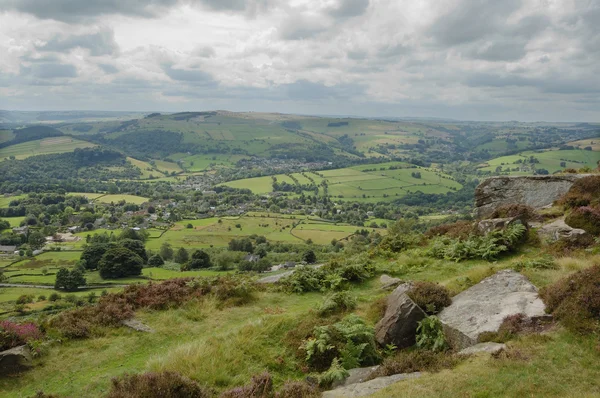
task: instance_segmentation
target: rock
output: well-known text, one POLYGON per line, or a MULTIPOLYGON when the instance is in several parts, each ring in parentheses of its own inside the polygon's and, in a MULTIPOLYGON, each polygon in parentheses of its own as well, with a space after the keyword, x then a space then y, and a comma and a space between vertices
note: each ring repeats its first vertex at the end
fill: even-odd
POLYGON ((564 240, 576 243, 584 243, 590 240, 591 236, 584 230, 571 227, 565 223, 564 219, 559 219, 549 224, 543 225, 538 229, 538 234, 543 238, 553 241, 564 240))
POLYGON ((520 219, 513 217, 507 218, 500 218, 488 219, 479 221, 478 226, 478 230, 483 233, 487 234, 494 231, 503 229, 513 223, 521 223, 520 219))
POLYGON ((422 373, 416 372, 415 373, 401 374, 377 378, 375 379, 360 383, 352 384, 328 391, 324 392, 322 396, 324 398, 349 398, 369 396, 390 385, 403 380, 411 379, 420 377, 422 373))
POLYGON ((470 355, 480 353, 487 353, 494 354, 507 348, 505 344, 491 342, 487 342, 485 343, 480 343, 464 349, 458 352, 459 355, 470 355))
POLYGON ((24 345, 0 352, 0 375, 7 375, 27 370, 33 366, 31 353, 29 349, 26 345, 24 345))
POLYGON ((452 347, 459 350, 478 344, 479 335, 484 332, 497 332, 505 317, 521 313, 533 319, 545 316, 545 305, 539 297, 537 292, 537 288, 528 281, 526 277, 512 270, 503 270, 485 279, 478 284, 453 297, 451 305, 447 307, 439 314, 439 318, 443 324, 447 340, 452 347))
POLYGON ((534 208, 541 208, 551 204, 565 194, 577 179, 587 176, 583 174, 566 174, 564 175, 528 176, 507 176, 491 177, 480 183, 475 192, 475 210, 477 218, 483 218, 488 217, 499 207, 504 205, 519 204, 530 206, 534 208))
POLYGON ((383 346, 389 344, 393 344, 399 348, 404 348, 409 347, 415 344, 415 339, 417 323, 428 315, 406 294, 412 286, 410 283, 405 283, 398 286, 389 296, 387 300, 387 308, 384 316, 377 324, 375 328, 375 337, 378 343, 383 346))
POLYGON ((368 379, 380 366, 374 366, 372 367, 355 368, 348 370, 349 376, 344 380, 340 382, 334 383, 332 387, 335 388, 351 385, 352 384, 361 383, 368 379))
POLYGON ((403 282, 398 278, 391 277, 387 275, 383 274, 380 278, 381 289, 385 290, 392 289, 398 286, 398 285, 403 282))
POLYGON ((132 319, 127 319, 122 321, 123 325, 128 327, 137 331, 151 333, 155 332, 154 331, 154 330, 137 319, 131 318, 132 319))

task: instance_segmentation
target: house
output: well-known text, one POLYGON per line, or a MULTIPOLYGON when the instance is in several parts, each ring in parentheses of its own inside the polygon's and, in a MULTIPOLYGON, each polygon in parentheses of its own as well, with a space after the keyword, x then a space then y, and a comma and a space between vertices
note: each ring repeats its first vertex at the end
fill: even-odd
POLYGON ((283 264, 283 268, 294 268, 296 267, 296 263, 292 261, 289 261, 283 264))
POLYGON ((75 233, 80 231, 81 229, 81 227, 79 226, 71 226, 73 227, 69 227, 68 230, 71 233, 75 233))
POLYGON ((244 261, 251 262, 257 262, 260 260, 260 256, 252 254, 249 254, 244 257, 244 261))
POLYGON ((6 246, 2 245, 1 247, 0 245, 0 253, 3 254, 14 254, 17 249, 17 247, 15 246, 6 246))

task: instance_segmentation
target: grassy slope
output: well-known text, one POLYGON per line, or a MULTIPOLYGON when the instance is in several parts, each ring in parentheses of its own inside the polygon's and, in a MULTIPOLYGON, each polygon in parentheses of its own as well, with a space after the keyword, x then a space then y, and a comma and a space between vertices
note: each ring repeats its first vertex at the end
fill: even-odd
MULTIPOLYGON (((566 164, 566 168, 578 169, 586 166, 593 168, 597 167, 597 162, 600 161, 600 151, 570 150, 549 150, 551 151, 537 152, 528 151, 517 155, 505 156, 493 159, 487 162, 488 167, 483 167, 479 170, 495 172, 496 168, 500 166, 505 170, 522 166, 513 162, 520 160, 526 161, 530 156, 536 157, 540 162, 532 165, 536 169, 545 169, 552 173, 566 169, 560 165, 563 160, 566 164)), ((531 171, 511 171, 510 174, 531 174, 531 171)))
POLYGON ((31 141, 10 146, 0 149, 0 161, 11 156, 15 156, 18 159, 23 159, 32 156, 47 154, 70 152, 77 148, 84 148, 96 146, 94 144, 69 137, 52 137, 39 140, 31 141))
MULTIPOLYGON (((218 309, 213 301, 192 302, 181 308, 167 311, 143 311, 137 317, 157 331, 151 334, 139 333, 123 328, 106 330, 98 337, 81 341, 68 341, 51 347, 49 353, 37 361, 39 366, 20 377, 0 380, 0 396, 27 397, 43 387, 45 392, 71 396, 99 396, 106 392, 111 377, 127 372, 139 372, 147 370, 175 370, 216 388, 225 388, 246 383, 252 375, 267 370, 274 374, 276 385, 288 378, 303 378, 293 348, 284 343, 288 332, 298 327, 298 320, 305 318, 322 300, 323 294, 290 295, 276 292, 262 292, 256 301, 243 307, 218 309)), ((522 350, 527 359, 498 360, 486 359, 471 359, 454 370, 431 375, 425 374, 421 379, 397 384, 380 393, 380 397, 404 396, 408 397, 459 396, 488 397, 499 396, 592 396, 598 392, 600 381, 597 376, 600 366, 594 340, 574 336, 559 329, 545 338, 526 338, 511 344, 522 350)), ((467 276, 476 282, 499 268, 510 266, 510 258, 492 265, 486 262, 472 261, 457 264, 438 260, 425 259, 421 261, 411 252, 390 261, 379 261, 379 268, 406 279, 439 281, 458 292, 457 282, 467 276)), ((598 257, 583 259, 573 258, 560 260, 561 270, 528 272, 528 276, 540 286, 551 282, 567 273, 598 261, 598 257)), ((358 296, 359 307, 355 312, 375 322, 371 303, 387 294, 380 291, 375 277, 368 283, 353 288, 352 293, 358 296)), ((539 256, 539 252, 532 250, 522 255, 529 257, 539 256)))

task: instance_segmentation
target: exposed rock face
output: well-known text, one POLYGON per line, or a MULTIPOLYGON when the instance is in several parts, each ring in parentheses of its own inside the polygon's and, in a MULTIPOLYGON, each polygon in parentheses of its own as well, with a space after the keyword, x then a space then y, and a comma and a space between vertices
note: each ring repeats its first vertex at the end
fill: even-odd
POLYGON ((151 333, 155 332, 154 331, 154 330, 140 321, 134 318, 130 318, 132 319, 127 319, 122 321, 123 325, 128 327, 137 331, 151 333))
POLYGON ((497 332, 505 317, 521 313, 533 319, 546 316, 544 304, 538 295, 537 288, 528 281, 526 277, 512 270, 503 270, 485 279, 478 284, 453 297, 452 304, 439 314, 439 318, 444 326, 444 331, 450 345, 459 350, 478 344, 479 335, 484 332, 497 332))
POLYGON ((567 175, 537 176, 502 176, 489 178, 482 182, 477 188, 475 192, 475 198, 476 216, 479 218, 489 217, 497 208, 504 205, 519 204, 530 206, 534 208, 540 208, 551 204, 565 194, 576 180, 588 175, 565 174, 567 175))
POLYGON ((520 223, 522 222, 519 219, 512 217, 508 218, 498 218, 482 220, 477 225, 480 232, 487 234, 493 231, 503 229, 511 224, 515 222, 520 223))
POLYGON ((590 239, 590 235, 584 230, 571 227, 565 223, 564 219, 559 219, 549 224, 543 225, 538 229, 538 234, 542 237, 552 241, 565 240, 576 243, 585 241, 590 239))
POLYGON ((352 384, 361 383, 368 379, 379 367, 378 365, 376 366, 370 367, 356 368, 348 370, 349 376, 344 380, 340 382, 334 383, 332 387, 337 388, 347 386, 352 384))
POLYGON ((480 343, 470 347, 464 349, 459 351, 459 355, 470 355, 480 353, 487 353, 494 354, 507 348, 505 344, 491 342, 487 342, 485 343, 480 343))
POLYGON ((390 290, 396 287, 400 284, 402 283, 401 279, 392 277, 389 276, 384 274, 385 275, 381 275, 380 280, 381 288, 384 290, 390 290))
POLYGON ((413 285, 406 283, 397 287, 390 295, 387 300, 387 308, 384 316, 377 324, 375 328, 375 338, 380 345, 395 344, 399 349, 409 347, 415 344, 416 329, 419 321, 428 316, 406 293, 413 285))
POLYGON ((366 382, 352 384, 329 391, 324 392, 322 395, 323 398, 349 398, 369 396, 386 387, 402 380, 417 378, 422 375, 418 372, 415 373, 399 374, 383 377, 376 378, 366 382))
POLYGON ((31 354, 27 346, 23 345, 1 352, 0 353, 0 375, 6 375, 15 373, 29 369, 33 366, 31 354))

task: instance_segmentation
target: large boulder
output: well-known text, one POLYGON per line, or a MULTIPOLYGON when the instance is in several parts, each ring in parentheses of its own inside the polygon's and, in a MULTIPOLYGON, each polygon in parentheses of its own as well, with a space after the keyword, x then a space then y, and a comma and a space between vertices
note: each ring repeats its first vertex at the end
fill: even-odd
POLYGON ((24 345, 0 352, 0 375, 6 375, 15 373, 29 369, 33 366, 31 353, 29 349, 26 345, 24 345))
POLYGON ((585 243, 591 240, 591 236, 585 230, 571 227, 565 223, 564 219, 558 219, 553 222, 542 226, 538 230, 538 234, 543 238, 552 241, 564 240, 575 243, 585 243))
POLYGON ((508 218, 499 218, 487 219, 479 221, 477 225, 478 229, 481 233, 486 234, 497 230, 501 230, 505 228, 513 223, 523 223, 518 218, 514 217, 510 217, 508 218))
POLYGON ((485 332, 497 332, 504 319, 508 316, 521 313, 530 318, 535 319, 546 316, 544 304, 538 295, 537 288, 528 281, 526 277, 512 270, 502 270, 484 280, 472 287, 453 297, 452 304, 439 313, 439 318, 443 325, 447 340, 453 348, 460 350, 477 344, 480 335, 485 332))
POLYGON ((380 278, 381 289, 386 290, 391 290, 393 289, 402 283, 402 280, 398 278, 387 276, 389 275, 383 274, 380 278))
POLYGON ((324 392, 322 395, 323 398, 350 398, 370 396, 378 391, 387 387, 397 382, 404 380, 417 378, 421 376, 421 373, 415 372, 416 373, 399 374, 377 378, 361 383, 352 384, 332 390, 324 392))
POLYGON ((415 344, 415 339, 418 322, 427 316, 425 312, 407 295, 408 290, 413 286, 408 283, 404 283, 396 288, 388 297, 386 311, 384 316, 377 324, 375 328, 375 337, 378 343, 383 346, 389 344, 393 344, 399 348, 404 348, 409 347, 415 344))
POLYGON ((475 210, 477 218, 482 218, 489 217, 498 207, 515 204, 520 204, 537 208, 541 208, 551 204, 566 193, 577 179, 587 175, 568 174, 563 175, 527 176, 506 176, 492 177, 485 180, 476 188, 475 195, 475 210))

